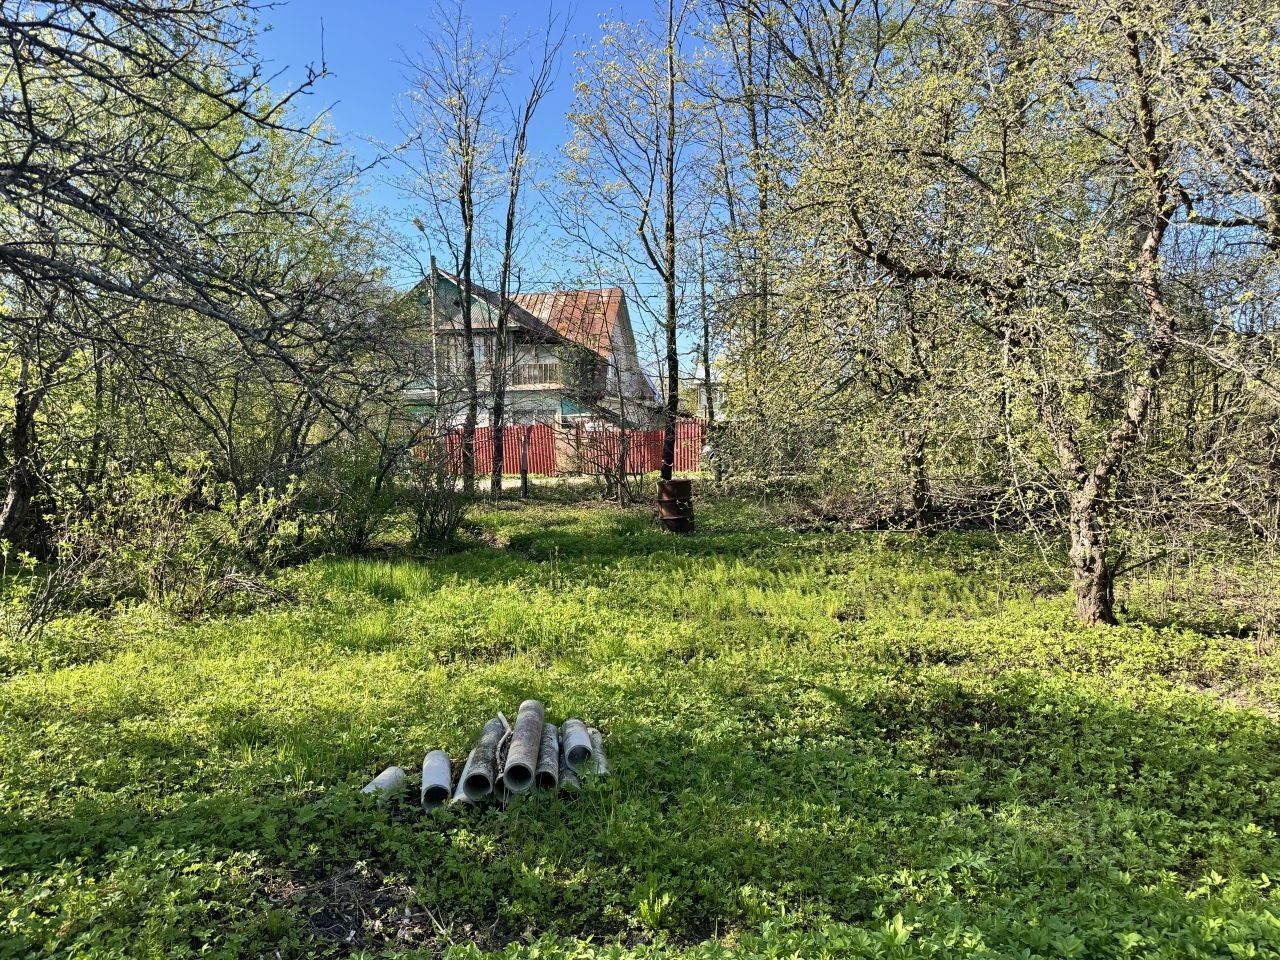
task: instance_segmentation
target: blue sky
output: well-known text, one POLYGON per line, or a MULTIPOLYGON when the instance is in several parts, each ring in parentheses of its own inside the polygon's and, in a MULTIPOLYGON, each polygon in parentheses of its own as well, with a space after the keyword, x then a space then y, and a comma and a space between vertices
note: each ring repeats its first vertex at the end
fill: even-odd
MULTIPOLYGON (((272 84, 278 90, 296 86, 305 76, 306 65, 325 61, 332 76, 320 81, 299 109, 308 117, 325 112, 344 146, 366 163, 376 159, 380 151, 368 141, 395 143, 399 135, 396 124, 396 100, 408 86, 403 63, 431 28, 434 0, 292 0, 262 12, 264 30, 258 46, 269 74, 284 71, 272 84)), ((592 44, 599 36, 601 18, 648 15, 652 5, 644 0, 570 4, 559 0, 549 0, 550 9, 569 20, 569 34, 556 86, 543 103, 530 146, 545 164, 553 164, 566 137, 566 113, 571 103, 574 77, 573 50, 592 44)), ((505 3, 494 0, 465 0, 464 9, 482 35, 507 18, 512 33, 519 36, 545 24, 547 2, 505 3)), ((387 209, 393 219, 408 219, 402 198, 374 172, 364 178, 370 204, 387 209)))
MULTIPOLYGON (((431 29, 434 0, 289 0, 263 12, 259 51, 268 73, 282 72, 271 84, 277 91, 294 87, 304 78, 307 64, 325 60, 330 73, 298 107, 306 119, 323 112, 343 145, 365 163, 372 163, 381 152, 368 141, 397 142, 396 100, 407 88, 405 54, 422 44, 423 31, 431 29)), ((481 0, 463 0, 479 36, 497 28, 504 16, 513 35, 523 35, 545 24, 548 9, 569 18, 569 32, 556 85, 542 104, 530 145, 542 171, 549 173, 559 164, 559 152, 567 136, 566 114, 572 102, 575 73, 574 52, 591 46, 599 39, 602 20, 654 18, 654 0, 534 0, 526 4, 481 0)), ((521 256, 525 284, 533 289, 624 285, 624 276, 583 275, 572 251, 555 245, 564 239, 545 216, 539 219, 535 241, 526 244, 521 256)), ((384 213, 383 223, 419 243, 422 239, 408 224, 413 211, 396 190, 383 182, 377 170, 364 176, 365 203, 384 213)), ((657 278, 650 277, 628 293, 642 355, 652 365, 653 322, 661 306, 657 278)), ((392 283, 405 289, 421 277, 418 267, 404 267, 402 258, 388 257, 392 283)), ((682 352, 694 349, 688 334, 681 334, 682 352)))

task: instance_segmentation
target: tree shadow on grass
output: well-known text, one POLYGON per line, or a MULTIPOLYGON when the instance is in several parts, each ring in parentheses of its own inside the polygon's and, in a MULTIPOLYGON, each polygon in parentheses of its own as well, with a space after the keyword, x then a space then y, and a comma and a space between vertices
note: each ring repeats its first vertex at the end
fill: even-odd
MULTIPOLYGON (((211 858, 251 852, 271 877, 324 880, 364 862, 395 891, 414 890, 411 903, 393 897, 386 913, 429 911, 433 924, 416 927, 426 943, 445 927, 468 937, 484 930, 494 943, 544 932, 628 941, 659 933, 683 943, 784 915, 868 925, 899 912, 928 928, 972 927, 999 951, 1043 948, 1028 917, 1054 915, 1097 957, 1116 951, 1116 935, 1138 925, 1159 935, 1215 911, 1230 918, 1264 910, 1260 895, 1242 891, 1214 900, 1187 896, 1206 873, 1242 879, 1280 870, 1275 839, 1280 813, 1268 785, 1280 778, 1280 747, 1262 719, 1171 703, 1130 706, 1095 688, 1035 676, 968 677, 908 669, 891 678, 812 670, 737 672, 691 667, 665 680, 687 691, 665 710, 664 685, 649 677, 584 678, 574 690, 538 690, 539 679, 495 676, 488 685, 496 708, 540 692, 557 720, 570 708, 606 730, 613 775, 574 798, 531 796, 508 807, 421 814, 408 801, 378 805, 357 796, 358 783, 388 759, 325 739, 357 718, 334 713, 285 720, 270 713, 215 719, 203 745, 162 743, 123 729, 103 738, 102 749, 143 762, 158 754, 232 767, 229 750, 294 744, 313 757, 343 748, 350 775, 320 787, 274 782, 267 769, 238 771, 235 780, 181 783, 181 769, 168 765, 177 794, 166 797, 164 777, 139 789, 122 786, 21 819, 0 820, 10 869, 55 874, 67 858, 89 873, 120 850, 196 849, 211 858)), ((322 908, 323 891, 294 901, 297 937, 333 943, 303 915, 322 908)), ((386 702, 387 717, 415 715, 411 700, 386 702)))

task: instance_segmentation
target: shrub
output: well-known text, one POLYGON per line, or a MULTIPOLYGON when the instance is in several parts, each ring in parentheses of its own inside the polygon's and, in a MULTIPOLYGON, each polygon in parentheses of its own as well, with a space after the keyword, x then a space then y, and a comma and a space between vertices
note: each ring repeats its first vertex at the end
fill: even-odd
POLYGON ((401 477, 403 498, 413 516, 414 524, 413 542, 416 547, 439 546, 453 540, 466 515, 469 500, 461 488, 458 477, 447 470, 446 453, 437 446, 433 445, 421 448, 408 458, 401 477))
POLYGON ((66 515, 57 531, 55 561, 42 568, 26 557, 15 558, 16 573, 7 592, 10 623, 17 635, 37 634, 51 618, 75 610, 106 607, 126 598, 144 599, 183 616, 195 616, 213 610, 235 595, 275 595, 259 574, 277 563, 292 538, 292 526, 281 521, 294 491, 257 491, 242 498, 212 480, 206 463, 194 460, 177 472, 163 466, 113 477, 94 488, 86 501, 95 505, 92 511, 66 515))

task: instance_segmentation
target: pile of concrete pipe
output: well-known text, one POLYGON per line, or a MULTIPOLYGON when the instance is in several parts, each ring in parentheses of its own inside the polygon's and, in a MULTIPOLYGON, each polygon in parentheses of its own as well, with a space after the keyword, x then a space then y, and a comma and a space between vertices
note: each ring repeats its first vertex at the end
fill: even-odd
MULTIPOLYGON (((466 758, 455 785, 451 760, 444 750, 429 751, 423 760, 419 799, 424 809, 436 809, 447 803, 473 805, 492 800, 504 805, 516 796, 534 791, 579 791, 582 776, 603 776, 609 771, 601 733, 578 718, 567 719, 559 726, 546 722, 543 703, 530 699, 520 705, 514 725, 500 712, 487 722, 466 758)), ((410 780, 403 768, 392 765, 364 786, 362 793, 384 796, 401 791, 410 780)))

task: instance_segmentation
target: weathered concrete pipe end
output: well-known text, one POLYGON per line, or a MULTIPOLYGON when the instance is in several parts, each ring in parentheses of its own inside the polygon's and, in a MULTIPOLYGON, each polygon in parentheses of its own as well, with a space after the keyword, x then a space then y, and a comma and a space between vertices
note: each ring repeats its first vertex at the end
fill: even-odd
POLYGON ((507 750, 505 765, 503 769, 503 778, 506 789, 512 793, 525 793, 533 786, 541 747, 544 723, 544 707, 538 700, 528 699, 520 705, 507 750))
POLYGON ((397 766, 391 766, 385 769, 363 787, 361 794, 385 796, 397 792, 404 787, 407 775, 403 769, 397 766))
POLYGON ((473 748, 460 778, 460 784, 467 797, 473 800, 481 799, 492 793, 497 773, 496 764, 499 747, 508 729, 508 725, 504 717, 499 715, 486 723, 478 740, 473 748))
MULTIPOLYGON (((476 804, 476 800, 468 796, 463 785, 463 777, 460 775, 452 797, 449 802, 450 807, 458 805, 472 806, 476 804)), ((468 763, 470 763, 470 757, 468 757, 468 763)), ((464 764, 464 774, 466 768, 464 764)))
POLYGON ((572 718, 565 721, 561 729, 561 739, 563 754, 569 765, 576 773, 593 766, 594 750, 590 735, 589 729, 581 719, 572 718))
POLYGON ((553 790, 558 788, 560 764, 558 728, 553 724, 544 724, 542 738, 535 775, 535 783, 538 789, 548 789, 553 790))
POLYGON ((435 750, 426 754, 423 761, 420 800, 422 806, 426 809, 435 809, 441 807, 450 797, 452 791, 451 766, 447 753, 442 750, 435 750))
POLYGON ((598 729, 593 727, 588 729, 592 744, 594 759, 594 772, 599 776, 605 776, 609 770, 601 733, 598 729))
POLYGON ((464 798, 468 802, 475 802, 489 795, 493 788, 493 780, 491 772, 484 769, 484 760, 478 748, 472 749, 460 775, 454 799, 464 798))

